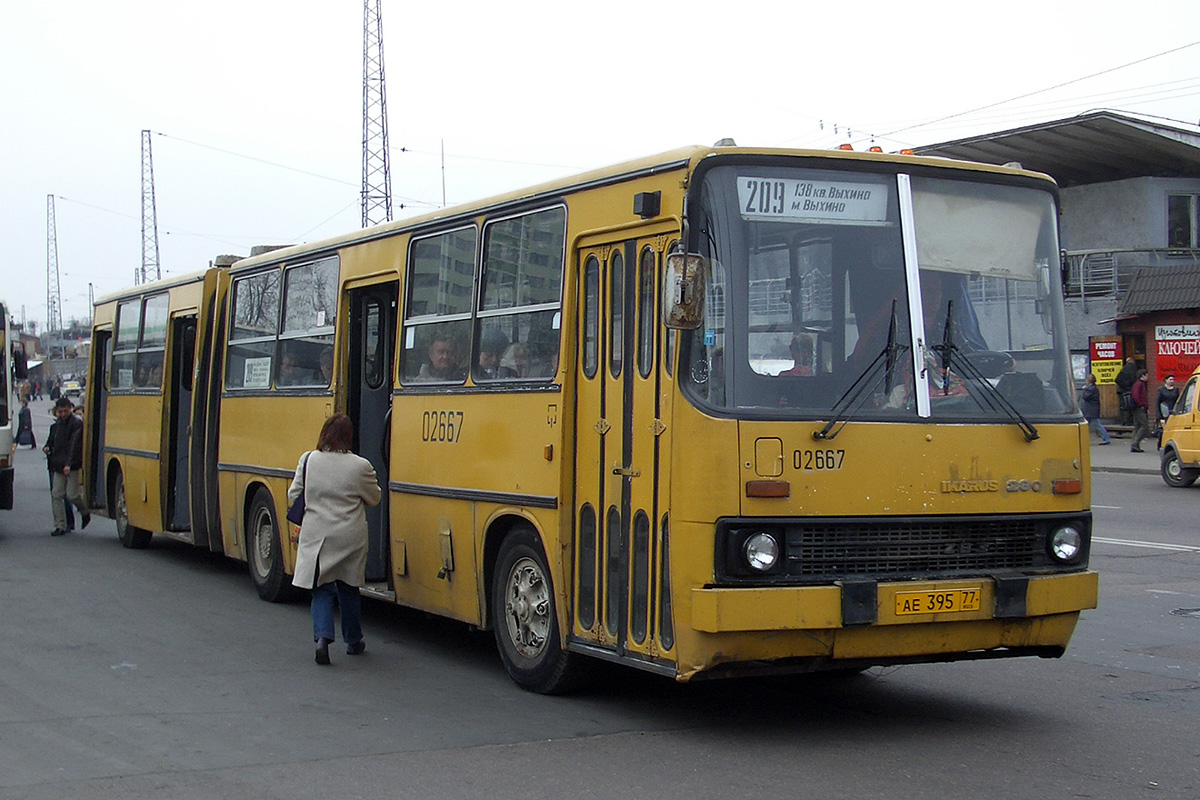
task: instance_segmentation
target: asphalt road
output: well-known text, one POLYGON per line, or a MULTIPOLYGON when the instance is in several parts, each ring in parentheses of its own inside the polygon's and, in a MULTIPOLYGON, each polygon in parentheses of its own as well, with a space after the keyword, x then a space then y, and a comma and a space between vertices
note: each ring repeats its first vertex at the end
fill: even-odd
POLYGON ((576 798, 1077 798, 1200 797, 1200 539, 1195 521, 1200 489, 1170 490, 1154 476, 1096 475, 1094 566, 1101 571, 1101 608, 1086 613, 1065 658, 877 669, 852 679, 780 679, 680 685, 646 674, 611 668, 583 695, 555 699, 525 693, 507 679, 488 634, 374 601, 363 602, 369 651, 359 659, 333 649, 333 667, 314 665, 307 604, 267 604, 257 599, 242 566, 157 536, 146 552, 121 549, 110 520, 97 517, 88 531, 52 539, 46 475, 40 453, 21 450, 18 509, 0 515, 0 798, 576 798))

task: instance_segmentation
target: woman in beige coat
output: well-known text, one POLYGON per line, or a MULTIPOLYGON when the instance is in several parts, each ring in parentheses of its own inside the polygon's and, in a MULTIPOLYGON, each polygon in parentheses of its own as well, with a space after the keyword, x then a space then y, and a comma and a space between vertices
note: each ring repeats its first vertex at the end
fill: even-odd
POLYGON ((361 627, 359 588, 364 582, 368 540, 365 506, 378 504, 382 496, 375 471, 367 460, 351 452, 353 440, 353 423, 346 415, 338 413, 328 418, 322 427, 316 449, 302 455, 288 494, 289 503, 294 503, 303 491, 305 498, 305 513, 300 532, 293 585, 312 590, 311 611, 317 664, 330 664, 328 645, 334 641, 333 603, 336 596, 340 610, 342 635, 349 655, 360 655, 365 649, 361 627))

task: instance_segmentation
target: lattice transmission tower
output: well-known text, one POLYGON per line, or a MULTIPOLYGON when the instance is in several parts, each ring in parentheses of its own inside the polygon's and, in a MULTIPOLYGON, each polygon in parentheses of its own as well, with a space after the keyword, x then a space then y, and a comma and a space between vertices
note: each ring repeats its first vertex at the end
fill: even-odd
POLYGON ((386 96, 381 11, 381 0, 364 0, 363 69, 363 129, 361 210, 363 228, 392 220, 392 206, 386 106, 386 96))
POLYGON ((145 283, 151 280, 158 280, 162 277, 159 259, 159 245, 156 216, 156 208, 151 140, 151 131, 144 129, 141 133, 141 157, 142 163, 141 176, 142 218, 142 263, 140 272, 135 273, 135 284, 145 283))
POLYGON ((57 247, 54 197, 51 193, 47 198, 47 315, 46 333, 61 332, 62 328, 61 295, 59 285, 59 273, 57 247))

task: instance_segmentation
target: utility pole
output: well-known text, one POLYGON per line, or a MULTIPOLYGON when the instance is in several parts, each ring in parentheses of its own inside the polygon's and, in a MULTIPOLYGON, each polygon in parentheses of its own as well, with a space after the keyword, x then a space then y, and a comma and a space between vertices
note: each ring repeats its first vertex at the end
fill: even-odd
POLYGON ((59 273, 57 249, 54 196, 50 193, 47 197, 47 309, 46 332, 52 334, 57 332, 61 335, 62 326, 61 299, 59 284, 59 273))
POLYGON ((390 161, 388 144, 384 60, 380 0, 364 0, 363 69, 363 113, 362 188, 361 193, 362 227, 393 220, 390 177, 390 161))
POLYGON ((151 141, 151 131, 144 129, 141 133, 141 157, 142 161, 141 176, 142 212, 142 264, 140 273, 135 274, 135 284, 161 279, 161 272, 159 260, 159 246, 156 217, 156 209, 151 141))

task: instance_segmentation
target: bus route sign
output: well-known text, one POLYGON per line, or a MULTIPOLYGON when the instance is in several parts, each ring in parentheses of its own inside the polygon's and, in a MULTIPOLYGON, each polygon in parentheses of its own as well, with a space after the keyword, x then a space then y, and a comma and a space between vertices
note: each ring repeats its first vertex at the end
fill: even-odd
POLYGON ((887 216, 888 184, 881 183, 822 180, 801 180, 785 178, 755 177, 739 177, 737 181, 740 208, 743 219, 803 220, 833 222, 884 222, 887 216))

